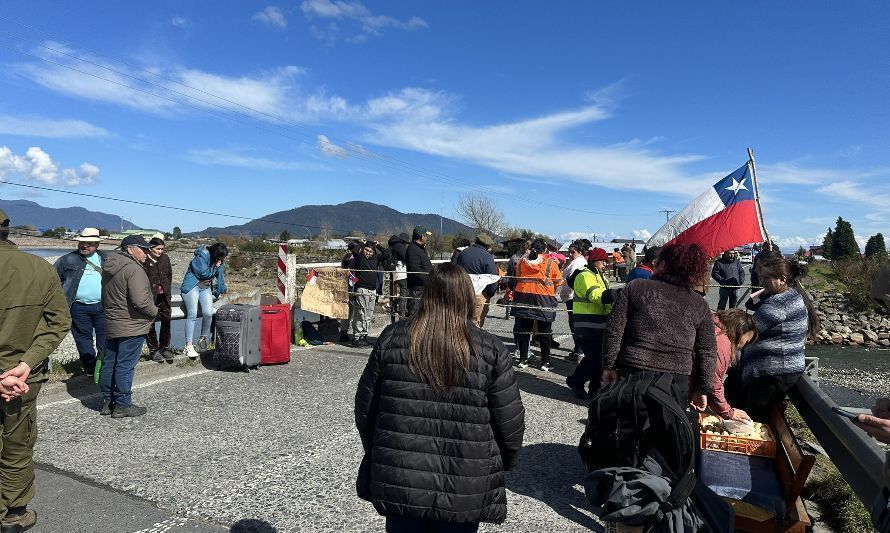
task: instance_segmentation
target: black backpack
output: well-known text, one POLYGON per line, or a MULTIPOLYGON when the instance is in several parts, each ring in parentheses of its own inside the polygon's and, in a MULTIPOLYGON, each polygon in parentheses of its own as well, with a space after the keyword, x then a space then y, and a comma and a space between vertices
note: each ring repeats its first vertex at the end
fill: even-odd
POLYGON ((656 451, 665 469, 665 473, 672 481, 672 492, 660 509, 654 522, 660 521, 665 514, 681 506, 691 494, 695 486, 694 456, 695 448, 693 428, 684 410, 677 401, 678 393, 671 374, 647 371, 633 373, 601 389, 590 405, 586 427, 579 444, 579 453, 588 471, 609 467, 624 466, 640 468, 645 457, 656 451))

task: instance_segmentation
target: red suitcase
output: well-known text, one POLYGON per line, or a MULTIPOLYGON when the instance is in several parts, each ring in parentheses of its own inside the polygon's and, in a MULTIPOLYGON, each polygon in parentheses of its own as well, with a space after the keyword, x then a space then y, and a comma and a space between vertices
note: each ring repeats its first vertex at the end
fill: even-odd
POLYGON ((290 346, 292 326, 291 317, 291 308, 287 305, 281 304, 261 305, 261 364, 265 365, 272 364, 285 364, 290 362, 290 346))

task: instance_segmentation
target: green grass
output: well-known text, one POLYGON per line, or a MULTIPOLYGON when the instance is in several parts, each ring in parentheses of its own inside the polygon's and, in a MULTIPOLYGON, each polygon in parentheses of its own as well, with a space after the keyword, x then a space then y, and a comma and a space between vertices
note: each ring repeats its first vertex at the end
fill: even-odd
MULTIPOLYGON (((871 522, 870 513, 858 498, 828 457, 819 454, 803 492, 804 497, 819 504, 822 514, 822 518, 834 531, 849 532, 875 532, 871 522)), ((799 440, 818 442, 794 406, 789 405, 785 412, 789 427, 799 440)))

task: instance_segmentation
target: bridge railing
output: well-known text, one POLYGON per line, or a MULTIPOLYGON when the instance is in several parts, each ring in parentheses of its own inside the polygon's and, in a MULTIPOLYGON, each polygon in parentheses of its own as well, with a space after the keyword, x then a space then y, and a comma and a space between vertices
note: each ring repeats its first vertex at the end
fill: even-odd
POLYGON ((845 417, 838 415, 832 408, 839 406, 817 384, 818 377, 812 372, 818 365, 808 365, 808 371, 790 392, 791 400, 814 435, 824 449, 843 477, 866 507, 870 509, 885 485, 884 468, 885 452, 879 444, 845 417))

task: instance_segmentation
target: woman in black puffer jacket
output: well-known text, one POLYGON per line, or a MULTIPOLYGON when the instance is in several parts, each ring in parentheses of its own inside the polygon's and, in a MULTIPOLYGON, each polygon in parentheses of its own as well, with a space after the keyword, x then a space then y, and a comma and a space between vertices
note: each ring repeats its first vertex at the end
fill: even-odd
POLYGON ((387 531, 424 531, 435 526, 437 531, 476 531, 480 522, 501 523, 506 517, 506 498, 503 472, 516 465, 524 434, 524 410, 513 373, 511 357, 501 340, 471 324, 475 298, 468 274, 458 265, 443 264, 429 275, 419 311, 409 320, 397 322, 384 330, 376 344, 359 383, 355 401, 355 415, 365 454, 358 474, 357 495, 372 502, 379 513, 387 517, 387 531))

